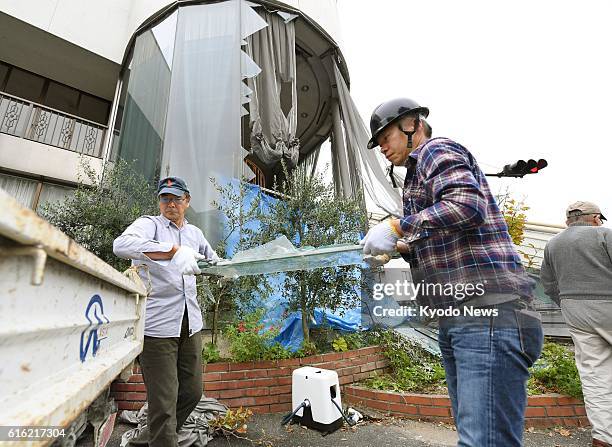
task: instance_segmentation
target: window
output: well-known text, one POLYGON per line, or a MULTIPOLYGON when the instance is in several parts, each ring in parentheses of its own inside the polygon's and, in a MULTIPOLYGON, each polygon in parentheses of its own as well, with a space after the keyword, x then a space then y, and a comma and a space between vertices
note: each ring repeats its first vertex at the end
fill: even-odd
POLYGON ((37 186, 37 182, 33 180, 23 178, 10 175, 0 174, 0 188, 4 189, 8 194, 12 196, 21 204, 26 207, 31 208, 33 204, 37 186))
POLYGON ((7 84, 5 88, 6 93, 35 102, 40 102, 45 82, 45 79, 32 73, 21 70, 15 67, 12 67, 9 76, 7 84))
POLYGON ((27 178, 20 177, 12 175, 0 173, 0 188, 4 189, 8 194, 12 196, 22 205, 28 208, 35 209, 39 214, 45 203, 61 201, 74 194, 74 187, 69 187, 27 178))
POLYGON ((1 63, 0 64, 0 89, 4 90, 5 79, 6 79, 10 67, 1 63))
POLYGON ((77 90, 55 82, 51 81, 50 80, 47 93, 43 102, 46 105, 52 108, 66 112, 73 115, 77 115, 79 98, 79 91, 77 90))
POLYGON ((48 183, 43 183, 36 209, 37 213, 40 213, 43 207, 47 203, 51 203, 61 201, 73 195, 74 193, 74 188, 71 188, 48 183))
POLYGON ((0 62, 0 90, 14 96, 47 106, 54 109, 101 124, 106 126, 109 115, 111 102, 76 89, 7 64, 0 62))
POLYGON ((91 121, 106 125, 108 120, 110 104, 108 101, 83 93, 82 92, 77 115, 91 121))

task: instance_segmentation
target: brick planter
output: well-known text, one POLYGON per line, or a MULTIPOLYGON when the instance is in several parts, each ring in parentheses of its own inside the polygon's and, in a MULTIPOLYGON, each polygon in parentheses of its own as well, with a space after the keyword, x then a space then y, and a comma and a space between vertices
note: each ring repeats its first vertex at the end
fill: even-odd
MULTIPOLYGON (((256 413, 267 413, 286 412, 291 410, 291 376, 293 370, 303 366, 314 366, 337 371, 341 385, 351 384, 370 377, 376 372, 382 372, 389 364, 378 346, 374 346, 351 351, 326 354, 301 358, 273 361, 264 361, 237 363, 226 362, 203 365, 204 379, 204 395, 218 400, 231 408, 247 407, 256 413)), ((111 394, 117 403, 120 410, 126 409, 133 410, 141 408, 146 400, 146 390, 139 368, 135 367, 132 375, 127 382, 115 381, 111 386, 111 394)))
MULTIPOLYGON (((427 421, 453 423, 450 400, 447 395, 433 395, 389 392, 373 390, 353 385, 344 387, 343 400, 347 403, 373 409, 381 413, 396 416, 427 421)), ((526 427, 552 427, 560 425, 573 427, 580 426, 589 426, 583 401, 556 394, 528 397, 525 423, 526 427)))

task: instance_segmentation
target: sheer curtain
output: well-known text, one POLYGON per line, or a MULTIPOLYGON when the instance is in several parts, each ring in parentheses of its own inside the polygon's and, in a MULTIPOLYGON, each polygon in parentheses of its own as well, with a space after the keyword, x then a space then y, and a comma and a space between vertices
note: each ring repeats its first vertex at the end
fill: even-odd
POLYGON ((368 198, 387 213, 397 216, 403 216, 400 190, 394 189, 390 183, 383 167, 384 162, 379 151, 367 149, 367 143, 370 137, 369 132, 359 114, 344 80, 337 65, 334 62, 334 72, 340 101, 342 118, 345 130, 347 151, 349 159, 353 159, 360 168, 353 171, 360 175, 362 184, 368 198))
POLYGON ((9 194, 15 198, 19 203, 26 207, 31 208, 33 204, 37 183, 36 181, 8 175, 0 174, 0 188, 4 189, 9 194))
POLYGON ((219 216, 212 206, 212 200, 218 200, 218 194, 209 179, 213 178, 220 184, 226 184, 234 175, 243 162, 243 151, 241 147, 240 111, 241 99, 241 1, 230 0, 225 2, 179 7, 171 84, 164 142, 162 173, 184 177, 192 192, 190 222, 199 226, 213 243, 220 238, 219 216))
POLYGON ((282 17, 276 13, 269 13, 262 10, 260 14, 268 25, 266 29, 252 35, 248 40, 247 53, 261 68, 262 72, 257 76, 249 80, 248 85, 253 92, 250 105, 251 149, 263 162, 270 166, 275 164, 283 157, 290 168, 296 166, 299 158, 299 142, 296 137, 297 121, 296 62, 295 49, 295 29, 293 20, 295 16, 282 17), (291 105, 286 115, 281 107, 281 91, 284 87, 290 89, 291 105))

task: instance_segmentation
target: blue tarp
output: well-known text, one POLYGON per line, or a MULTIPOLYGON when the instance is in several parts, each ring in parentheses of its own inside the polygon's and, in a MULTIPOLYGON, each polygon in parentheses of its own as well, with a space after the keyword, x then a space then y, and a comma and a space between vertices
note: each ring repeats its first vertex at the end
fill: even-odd
MULTIPOLYGON (((346 332, 354 332, 358 330, 361 324, 361 309, 351 309, 345 312, 343 316, 338 315, 323 309, 317 308, 314 315, 315 321, 310 323, 310 328, 322 326, 324 317, 325 317, 325 326, 346 332)), ((279 334, 273 341, 278 342, 284 347, 294 352, 300 348, 304 338, 301 321, 301 312, 297 311, 290 314, 285 320, 284 326, 279 334)))

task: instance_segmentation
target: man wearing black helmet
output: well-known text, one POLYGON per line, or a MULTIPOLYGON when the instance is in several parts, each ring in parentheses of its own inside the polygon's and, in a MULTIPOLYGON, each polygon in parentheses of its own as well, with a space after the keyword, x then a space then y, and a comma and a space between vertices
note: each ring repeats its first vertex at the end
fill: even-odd
POLYGON ((410 99, 400 98, 380 104, 373 113, 370 124, 372 135, 367 148, 380 147, 381 153, 395 166, 406 166, 407 172, 403 189, 403 218, 385 221, 371 228, 363 240, 364 254, 379 255, 396 251, 399 238, 405 243, 403 257, 410 263, 414 278, 422 278, 424 285, 441 286, 421 289, 434 292, 420 294, 421 309, 453 310, 452 316, 439 319, 439 340, 460 446, 489 447, 522 446, 522 441, 528 369, 540 355, 543 337, 539 315, 531 306, 534 283, 527 275, 511 239, 504 219, 490 191, 485 177, 473 156, 466 148, 448 138, 431 138, 431 128, 425 120, 430 111, 410 99))

